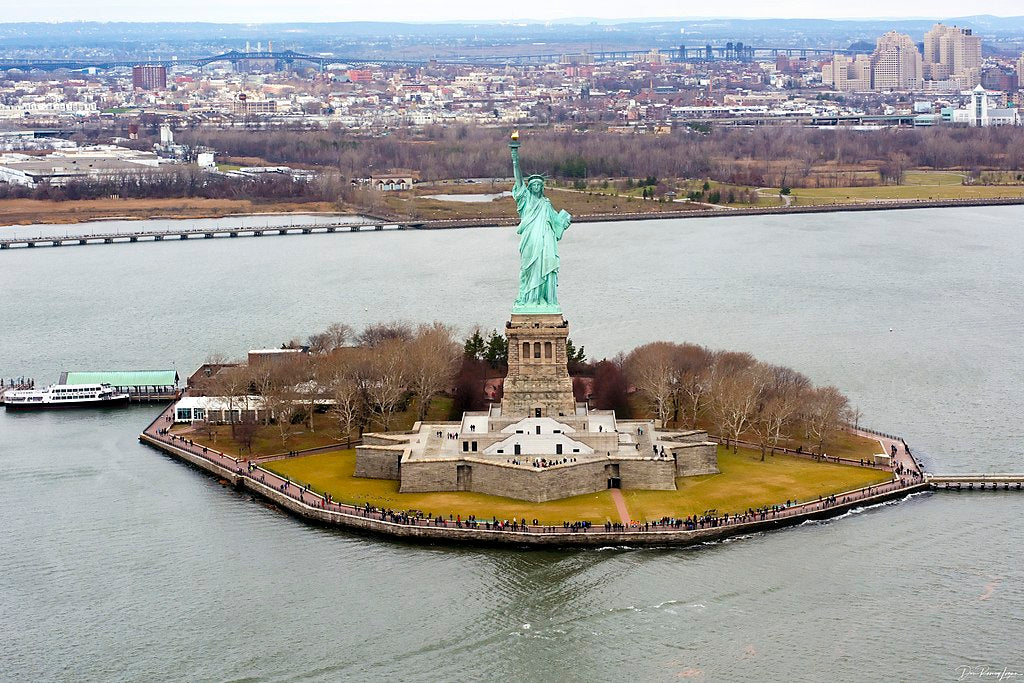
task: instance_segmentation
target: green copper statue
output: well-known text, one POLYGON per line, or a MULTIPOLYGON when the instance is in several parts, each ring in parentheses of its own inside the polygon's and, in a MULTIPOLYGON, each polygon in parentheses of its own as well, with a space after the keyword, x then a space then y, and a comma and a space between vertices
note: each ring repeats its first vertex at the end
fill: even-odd
POLYGON ((559 267, 558 243, 571 221, 571 215, 564 210, 555 212, 549 199, 544 196, 544 177, 540 175, 531 175, 524 180, 520 171, 518 131, 512 134, 510 145, 515 182, 512 190, 520 220, 517 232, 520 236, 520 279, 518 295, 513 308, 514 313, 544 314, 561 312, 557 298, 557 282, 559 267))

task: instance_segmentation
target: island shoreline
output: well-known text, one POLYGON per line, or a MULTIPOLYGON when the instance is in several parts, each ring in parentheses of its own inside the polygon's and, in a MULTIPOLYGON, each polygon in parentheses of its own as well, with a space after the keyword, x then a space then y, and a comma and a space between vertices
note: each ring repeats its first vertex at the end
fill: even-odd
MULTIPOLYGON (((617 547, 687 547, 718 542, 733 537, 749 535, 840 516, 853 510, 907 497, 912 494, 929 490, 926 483, 893 486, 894 482, 868 487, 882 489, 876 493, 865 493, 864 489, 837 494, 839 502, 846 496, 858 496, 854 499, 830 505, 809 502, 799 513, 784 510, 782 516, 758 520, 690 530, 679 529, 606 531, 597 525, 585 531, 558 528, 554 531, 517 531, 433 525, 425 520, 415 524, 396 522, 381 518, 382 514, 346 505, 350 512, 312 505, 251 476, 243 466, 245 460, 233 459, 238 466, 234 471, 210 458, 175 445, 155 427, 165 415, 164 410, 138 438, 141 442, 171 457, 229 484, 238 491, 243 491, 309 523, 414 544, 539 549, 555 549, 617 547)), ((311 499, 319 501, 320 495, 309 492, 311 499)))
MULTIPOLYGON (((1024 197, 936 200, 905 200, 860 202, 856 203, 737 208, 732 207, 708 208, 673 211, 669 210, 651 212, 582 214, 574 217, 574 223, 640 221, 747 216, 762 216, 921 209, 1024 205, 1024 197)), ((364 211, 340 212, 310 210, 306 211, 276 211, 202 214, 191 216, 159 214, 144 216, 132 215, 93 217, 77 222, 63 222, 59 221, 23 223, 6 222, 0 217, 0 236, 3 228, 64 225, 74 225, 112 220, 139 222, 150 220, 172 220, 179 221, 299 215, 350 217, 361 217, 387 224, 395 224, 424 229, 445 229, 465 227, 487 227, 512 225, 517 222, 514 218, 484 217, 422 219, 364 211)))

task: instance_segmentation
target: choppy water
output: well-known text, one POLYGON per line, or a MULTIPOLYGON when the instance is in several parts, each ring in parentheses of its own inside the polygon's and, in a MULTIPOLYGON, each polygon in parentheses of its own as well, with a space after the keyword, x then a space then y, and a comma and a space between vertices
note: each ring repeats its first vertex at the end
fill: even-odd
MULTIPOLYGON (((925 495, 839 519, 697 549, 522 553, 408 546, 305 526, 135 442, 154 409, 143 407, 112 413, 0 414, 0 570, 1 678, 55 680, 679 680, 956 680, 958 665, 987 665, 1024 672, 1024 570, 1021 566, 1023 496, 1013 493, 925 495)), ((835 382, 865 412, 864 423, 903 434, 935 471, 1024 470, 1024 352, 1019 341, 1024 325, 1024 208, 984 208, 575 225, 562 242, 561 297, 573 338, 595 358, 662 337, 750 351, 767 360, 793 365, 819 382, 835 382)), ((212 351, 236 355, 313 331, 337 320, 359 324, 394 317, 502 327, 515 288, 516 242, 511 228, 426 232, 340 234, 11 251, 0 256, 0 375, 25 374, 53 381, 61 370, 176 366, 184 376, 212 351)))

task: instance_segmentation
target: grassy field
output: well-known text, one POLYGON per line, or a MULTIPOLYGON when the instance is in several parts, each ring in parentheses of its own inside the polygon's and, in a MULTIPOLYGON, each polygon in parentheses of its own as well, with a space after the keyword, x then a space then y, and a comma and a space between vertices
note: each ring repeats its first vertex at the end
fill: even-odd
POLYGON ((981 199, 1024 196, 1024 186, 964 185, 965 174, 952 171, 908 171, 905 175, 903 184, 860 187, 816 188, 793 188, 794 205, 815 205, 900 200, 915 200, 981 199))
MULTIPOLYGON (((369 208, 372 212, 383 208, 396 216, 408 216, 420 220, 482 218, 515 218, 516 212, 514 200, 509 196, 486 202, 463 202, 428 199, 413 193, 395 193, 382 198, 382 206, 369 208)), ((610 213, 642 213, 701 209, 681 203, 664 203, 614 196, 614 190, 601 190, 579 191, 549 186, 544 190, 558 210, 564 209, 575 216, 610 213)), ((489 194, 509 190, 508 183, 491 185, 455 185, 429 188, 429 194, 479 194, 484 187, 489 194)))
MULTIPOLYGON (((340 433, 335 421, 329 413, 315 413, 313 417, 313 430, 308 429, 308 424, 292 425, 292 432, 284 443, 277 425, 259 426, 253 436, 251 452, 242 448, 242 445, 233 440, 230 425, 219 425, 213 428, 212 436, 202 429, 193 429, 190 425, 181 424, 171 428, 174 433, 188 436, 197 444, 209 446, 219 451, 238 457, 256 457, 273 455, 295 450, 299 451, 344 443, 346 439, 340 433)), ((411 429, 417 418, 418 404, 413 400, 406 410, 393 414, 389 427, 390 431, 403 431, 411 429)), ((435 396, 427 413, 427 420, 447 421, 452 405, 452 398, 435 396)), ((373 420, 366 431, 383 431, 383 425, 373 420)), ((359 434, 352 432, 351 439, 357 439, 359 434)))
POLYGON ((802 502, 831 494, 886 481, 892 477, 888 472, 851 466, 822 463, 803 458, 778 455, 761 462, 759 452, 740 449, 736 454, 719 447, 720 474, 676 479, 678 490, 674 492, 628 490, 622 491, 632 516, 640 520, 701 513, 712 509, 720 512, 741 512, 747 509, 784 502, 788 499, 802 502))
MULTIPOLYGON (((775 456, 762 463, 758 453, 742 449, 736 454, 719 448, 720 474, 677 479, 678 491, 623 491, 631 517, 639 521, 655 520, 665 516, 684 516, 702 513, 710 509, 732 513, 767 504, 783 503, 788 499, 806 500, 888 480, 889 474, 878 470, 824 463, 788 456, 775 456)), ((271 462, 266 467, 301 484, 309 483, 316 492, 332 494, 336 501, 360 505, 366 504, 399 510, 418 510, 435 515, 476 515, 479 519, 501 518, 538 519, 544 525, 559 525, 564 521, 588 520, 596 524, 620 520, 608 491, 543 503, 532 503, 496 496, 465 492, 423 493, 398 493, 398 481, 354 478, 355 455, 353 449, 271 462)))
POLYGON ((236 213, 309 212, 337 211, 337 205, 328 202, 292 203, 258 203, 248 200, 194 199, 100 199, 57 202, 57 201, 25 199, 0 199, 0 225, 22 225, 44 223, 76 223, 110 217, 121 217, 139 220, 154 217, 181 217, 185 218, 218 217, 236 213))

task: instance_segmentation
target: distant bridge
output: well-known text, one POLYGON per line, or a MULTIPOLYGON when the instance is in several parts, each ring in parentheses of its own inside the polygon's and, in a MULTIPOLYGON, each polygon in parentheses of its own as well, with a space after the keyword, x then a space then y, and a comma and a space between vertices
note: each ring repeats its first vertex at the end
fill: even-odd
MULTIPOLYGON (((512 65, 543 64, 586 57, 596 62, 623 61, 635 61, 651 53, 652 49, 637 50, 602 50, 578 54, 550 53, 511 55, 473 55, 410 59, 406 58, 329 55, 309 55, 292 50, 274 51, 230 51, 216 55, 178 59, 134 60, 119 60, 99 58, 53 59, 0 58, 0 71, 12 69, 51 71, 63 69, 74 71, 87 70, 107 70, 145 64, 166 66, 187 65, 201 67, 218 62, 235 64, 246 61, 272 61, 280 68, 296 63, 310 64, 322 70, 332 63, 353 66, 377 65, 390 66, 439 64, 456 65, 512 65)), ((781 54, 800 57, 825 57, 837 54, 850 54, 849 50, 840 48, 778 47, 758 47, 729 42, 723 45, 707 45, 696 47, 680 46, 656 49, 671 61, 714 61, 718 60, 749 61, 759 58, 775 57, 781 54)))

